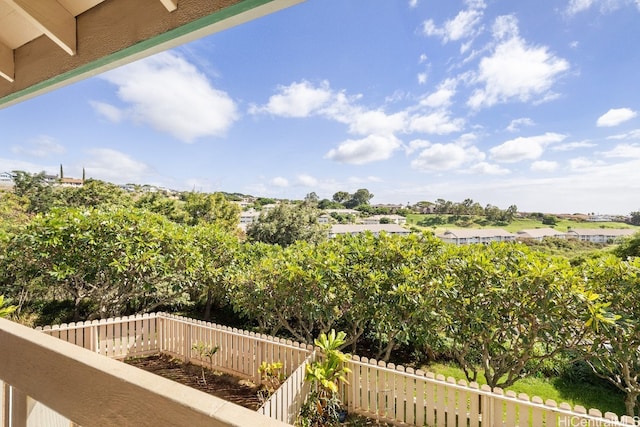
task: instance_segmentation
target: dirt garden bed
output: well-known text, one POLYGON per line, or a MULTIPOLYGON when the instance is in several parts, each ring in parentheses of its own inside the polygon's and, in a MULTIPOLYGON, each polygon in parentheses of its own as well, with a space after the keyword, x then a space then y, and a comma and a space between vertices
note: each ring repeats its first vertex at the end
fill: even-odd
POLYGON ((253 410, 257 410, 261 405, 258 395, 259 387, 250 381, 224 373, 205 369, 206 384, 202 377, 202 371, 200 366, 184 362, 166 355, 154 355, 148 357, 125 359, 126 363, 147 371, 172 380, 253 410))
MULTIPOLYGON (((255 411, 262 405, 259 396, 260 387, 250 381, 228 374, 217 371, 213 371, 204 368, 206 383, 202 380, 202 371, 200 366, 184 362, 166 355, 154 355, 152 356, 126 359, 125 363, 196 389, 255 411)), ((382 423, 360 416, 350 414, 342 425, 355 427, 366 426, 391 426, 390 424, 382 423)))

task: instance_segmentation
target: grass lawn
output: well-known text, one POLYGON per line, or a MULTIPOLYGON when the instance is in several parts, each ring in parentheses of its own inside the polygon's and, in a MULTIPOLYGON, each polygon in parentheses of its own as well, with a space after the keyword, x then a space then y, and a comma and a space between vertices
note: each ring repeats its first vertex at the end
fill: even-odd
MULTIPOLYGON (((429 230, 435 233, 443 232, 448 229, 465 228, 501 228, 512 233, 523 229, 545 228, 550 227, 538 220, 530 218, 517 219, 509 224, 501 224, 489 223, 482 217, 467 216, 441 215, 433 214, 429 215, 421 214, 409 214, 407 217, 407 224, 423 229, 429 230)), ((632 228, 640 231, 640 227, 618 222, 582 222, 565 219, 558 219, 557 223, 552 228, 562 232, 567 232, 569 228, 587 229, 610 228, 616 229, 625 228, 632 228)))
MULTIPOLYGON (((624 395, 605 382, 597 385, 589 382, 572 382, 560 377, 554 378, 543 378, 529 377, 518 381, 507 389, 519 393, 525 393, 531 397, 538 396, 544 400, 551 399, 558 403, 565 402, 573 406, 580 405, 588 409, 593 408, 599 409, 602 413, 613 412, 620 416, 625 414, 624 395)), ((425 370, 457 379, 466 379, 462 370, 452 365, 437 363, 427 366, 425 370)), ((486 384, 484 376, 480 374, 478 384, 486 384)))

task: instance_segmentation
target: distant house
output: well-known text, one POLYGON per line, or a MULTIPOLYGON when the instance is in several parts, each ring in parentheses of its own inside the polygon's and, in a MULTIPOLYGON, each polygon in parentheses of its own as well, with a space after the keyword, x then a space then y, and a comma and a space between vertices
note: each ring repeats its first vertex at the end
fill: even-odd
POLYGON ((58 184, 59 180, 57 175, 46 174, 45 173, 44 178, 45 183, 53 185, 58 184))
POLYGON ((615 229, 599 228, 597 229, 570 229, 567 233, 567 237, 589 242, 605 244, 612 243, 617 239, 625 237, 631 236, 640 231, 637 229, 615 229))
POLYGON ((608 215, 590 215, 587 217, 587 221, 592 222, 612 222, 613 220, 612 216, 608 215))
POLYGON ((240 224, 250 224, 256 222, 259 217, 261 213, 252 209, 248 210, 240 213, 240 224))
POLYGON ((566 233, 561 232, 557 230, 550 228, 538 228, 534 229, 524 229, 517 232, 517 239, 527 239, 541 241, 546 238, 567 238, 566 233))
POLYGON ((71 178, 64 177, 59 179, 59 184, 60 186, 69 187, 82 187, 84 183, 83 179, 71 178))
POLYGON ((318 223, 321 224, 329 224, 331 221, 331 216, 327 214, 323 214, 318 217, 318 223))
POLYGON ((254 202, 247 199, 244 199, 239 201, 234 201, 232 202, 240 206, 241 209, 245 209, 248 208, 254 204, 254 202))
POLYGON ((515 241, 516 235, 501 229, 465 229, 460 229, 448 230, 441 234, 435 235, 446 243, 461 244, 484 243, 496 242, 515 241))
POLYGON ((341 215, 356 215, 356 216, 360 215, 360 211, 352 209, 325 209, 324 212, 331 215, 333 213, 341 215))
POLYGON ((9 172, 4 172, 0 173, 0 186, 8 187, 12 187, 14 184, 14 180, 15 176, 13 173, 9 172))
POLYGON ((362 221, 363 224, 380 224, 381 218, 387 218, 391 224, 403 225, 406 224, 406 217, 399 215, 391 214, 389 215, 376 215, 365 218, 362 221))
POLYGON ((408 235, 410 231, 396 224, 336 224, 331 226, 331 229, 329 233, 329 237, 334 237, 340 234, 358 234, 366 232, 370 232, 377 236, 382 232, 389 234, 408 235))
POLYGON ((395 211, 399 209, 403 209, 405 206, 401 204, 377 204, 370 207, 375 208, 388 209, 391 211, 395 211))

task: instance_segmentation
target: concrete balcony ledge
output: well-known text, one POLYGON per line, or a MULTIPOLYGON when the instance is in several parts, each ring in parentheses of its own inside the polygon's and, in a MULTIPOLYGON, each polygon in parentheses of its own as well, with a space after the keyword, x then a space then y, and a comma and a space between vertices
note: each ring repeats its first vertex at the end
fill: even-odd
POLYGON ((5 425, 27 425, 30 403, 34 401, 40 402, 74 423, 84 427, 99 426, 226 426, 277 427, 286 425, 229 402, 103 356, 5 319, 0 319, 0 380, 14 388, 11 403, 5 395, 1 412, 5 425), (9 411, 13 420, 8 423, 9 411), (11 412, 7 407, 7 403, 11 404, 11 412))

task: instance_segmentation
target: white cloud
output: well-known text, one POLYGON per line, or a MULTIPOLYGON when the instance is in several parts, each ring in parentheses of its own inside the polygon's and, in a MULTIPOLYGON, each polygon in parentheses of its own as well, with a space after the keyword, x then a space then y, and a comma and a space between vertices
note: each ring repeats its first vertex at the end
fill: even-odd
POLYGON ((597 119, 597 123, 596 123, 598 127, 611 127, 616 126, 637 116, 637 112, 632 110, 628 108, 620 108, 616 109, 611 109, 597 119))
POLYGON ((271 180, 271 184, 274 186, 284 188, 289 186, 289 183, 287 179, 283 177, 277 176, 279 177, 276 177, 271 180))
POLYGON ((608 158, 617 158, 636 159, 640 159, 640 144, 621 144, 616 146, 611 150, 604 152, 600 153, 603 157, 608 158))
POLYGON ((478 33, 483 15, 482 9, 484 8, 484 3, 477 2, 468 9, 460 11, 454 18, 446 21, 440 28, 430 19, 424 22, 422 28, 424 34, 428 36, 436 36, 441 38, 444 43, 451 41, 455 41, 475 36, 478 33))
POLYGON ((540 157, 543 153, 546 146, 556 142, 560 142, 566 138, 565 135, 554 133, 546 133, 542 135, 530 137, 519 137, 505 142, 490 149, 490 154, 492 159, 498 162, 507 163, 511 163, 526 160, 534 160, 540 157))
POLYGON ((456 89, 457 83, 455 79, 447 79, 440 84, 435 92, 431 93, 420 100, 420 105, 426 107, 437 108, 446 107, 451 105, 451 101, 453 97, 456 93, 456 89))
POLYGON ((594 2, 594 0, 570 0, 569 4, 567 7, 567 13, 571 15, 575 14, 588 9, 591 7, 594 2))
MULTIPOLYGON (((135 121, 147 124, 159 131, 168 133, 184 142, 191 142, 197 138, 208 136, 223 136, 238 117, 235 103, 226 92, 214 88, 207 79, 194 65, 172 52, 164 52, 151 57, 122 67, 104 74, 100 77, 119 87, 116 95, 129 106, 125 113, 135 121)), ((105 114, 104 105, 100 111, 105 114)))
POLYGON ((419 84, 422 85, 426 84, 428 76, 429 75, 425 72, 421 72, 423 73, 418 73, 417 78, 419 84))
POLYGON ((355 112, 349 122, 349 132, 360 135, 379 134, 390 134, 401 130, 405 127, 406 113, 402 112, 389 115, 379 110, 355 112))
POLYGON ((596 144, 589 141, 576 141, 578 142, 573 142, 555 145, 549 149, 555 151, 568 151, 576 149, 584 148, 588 148, 596 146, 596 144))
POLYGON ((510 132, 515 132, 519 131, 522 127, 527 126, 532 126, 535 124, 533 120, 529 118, 518 118, 520 119, 515 119, 511 121, 509 125, 507 126, 506 130, 510 132))
POLYGON ((574 15, 578 13, 583 12, 597 5, 599 6, 599 12, 605 14, 616 10, 626 6, 631 6, 635 5, 638 10, 640 10, 640 1, 636 0, 570 0, 565 12, 569 15, 574 15))
POLYGON ((262 107, 252 107, 251 113, 265 112, 274 115, 284 117, 307 117, 317 112, 331 102, 334 96, 327 81, 321 82, 320 86, 316 87, 310 82, 304 80, 300 82, 295 82, 287 86, 280 86, 278 89, 279 93, 270 97, 268 103, 262 107))
POLYGON ((96 101, 90 101, 89 103, 98 114, 104 117, 111 122, 118 123, 122 121, 124 116, 123 112, 117 107, 107 103, 96 101))
POLYGON ((415 115, 410 118, 409 131, 430 134, 442 135, 460 131, 464 128, 464 119, 458 118, 451 118, 446 110, 439 110, 425 115, 415 115))
POLYGON ((525 41, 517 35, 517 21, 511 16, 510 19, 497 19, 494 29, 494 36, 499 42, 490 56, 486 56, 480 60, 479 68, 471 82, 483 86, 474 90, 467 103, 473 110, 515 100, 523 102, 532 101, 543 101, 556 95, 551 92, 551 88, 559 76, 570 68, 567 61, 550 53, 546 47, 528 46, 525 41))
POLYGON ((468 147, 466 148, 456 144, 441 144, 433 144, 421 151, 418 157, 410 163, 413 168, 425 171, 442 171, 456 169, 469 162, 484 160, 484 154, 479 151, 476 147, 468 147))
POLYGON ((552 161, 544 161, 540 160, 542 161, 536 161, 531 164, 530 170, 536 172, 552 172, 558 169, 559 165, 558 162, 552 161))
POLYGON ((380 177, 374 176, 369 176, 365 177, 349 177, 348 180, 349 183, 363 183, 374 182, 378 183, 383 181, 380 177))
POLYGON ((626 133, 609 136, 607 139, 618 140, 640 140, 640 129, 636 129, 626 133))
POLYGON ((601 166, 605 164, 603 161, 589 159, 585 157, 577 157, 579 158, 569 159, 569 170, 575 171, 588 172, 592 168, 597 166, 601 166))
POLYGON ((405 151, 407 155, 411 155, 412 154, 418 150, 431 146, 431 142, 424 140, 413 140, 405 147, 405 151))
POLYGON ((416 8, 418 4, 418 0, 409 0, 409 7, 412 8, 416 8))
POLYGON ((154 175, 152 169, 146 164, 136 160, 129 155, 116 150, 104 148, 96 148, 87 151, 90 157, 84 160, 87 177, 90 177, 120 184, 135 182, 139 183, 148 182, 150 176, 154 175))
POLYGON ((334 149, 330 150, 325 157, 341 163, 361 164, 388 159, 401 145, 399 139, 392 135, 371 135, 362 139, 356 140, 347 140, 334 149))
POLYGON ((470 172, 481 175, 496 175, 494 176, 506 175, 510 173, 510 170, 502 167, 498 165, 485 162, 481 162, 476 164, 469 168, 470 172))
POLYGON ((319 181, 315 177, 305 174, 301 174, 297 176, 297 184, 306 187, 317 187, 319 181))
POLYGON ((12 146, 11 151, 16 154, 42 158, 47 157, 53 154, 60 154, 66 151, 62 145, 56 142, 54 138, 46 135, 41 135, 29 141, 23 146, 12 146))

